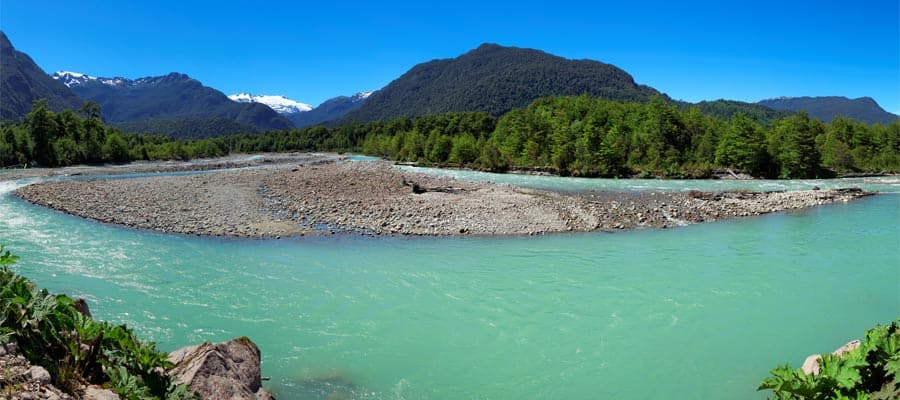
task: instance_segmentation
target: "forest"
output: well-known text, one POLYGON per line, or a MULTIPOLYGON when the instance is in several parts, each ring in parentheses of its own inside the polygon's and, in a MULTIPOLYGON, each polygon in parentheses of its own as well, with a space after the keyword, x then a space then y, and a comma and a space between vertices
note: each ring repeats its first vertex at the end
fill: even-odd
POLYGON ((4 123, 0 128, 0 166, 62 166, 76 164, 119 163, 135 160, 185 159, 221 156, 233 153, 306 151, 360 152, 392 160, 414 162, 424 165, 463 167, 500 172, 517 169, 535 169, 563 175, 594 177, 642 177, 705 178, 714 170, 727 168, 767 178, 804 178, 829 177, 845 173, 900 172, 900 122, 870 125, 839 117, 826 124, 802 112, 769 119, 754 118, 740 113, 728 119, 707 115, 698 107, 684 107, 658 96, 645 103, 605 100, 584 96, 539 98, 523 108, 514 109, 498 118, 485 113, 450 113, 330 127, 319 126, 254 134, 233 135, 197 140, 175 140, 166 136, 127 133, 103 123, 98 105, 88 102, 77 111, 53 112, 40 100, 21 123, 4 123))

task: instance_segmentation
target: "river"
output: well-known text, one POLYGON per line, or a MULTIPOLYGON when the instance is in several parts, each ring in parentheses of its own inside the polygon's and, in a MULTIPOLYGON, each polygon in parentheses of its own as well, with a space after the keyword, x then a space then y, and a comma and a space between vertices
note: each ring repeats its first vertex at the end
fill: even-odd
POLYGON ((87 299, 96 318, 127 324, 166 351, 190 344, 248 336, 262 349, 265 384, 279 399, 332 398, 371 399, 590 399, 696 398, 761 399, 766 395, 754 390, 772 367, 786 362, 797 368, 808 354, 831 351, 879 323, 888 323, 900 315, 900 179, 895 177, 829 181, 698 181, 592 180, 439 170, 430 172, 554 189, 670 190, 731 188, 764 189, 858 186, 892 193, 813 209, 664 230, 496 238, 310 237, 276 240, 217 239, 162 234, 105 225, 28 204, 10 195, 22 182, 0 182, 0 241, 22 258, 15 268, 40 286, 87 299))

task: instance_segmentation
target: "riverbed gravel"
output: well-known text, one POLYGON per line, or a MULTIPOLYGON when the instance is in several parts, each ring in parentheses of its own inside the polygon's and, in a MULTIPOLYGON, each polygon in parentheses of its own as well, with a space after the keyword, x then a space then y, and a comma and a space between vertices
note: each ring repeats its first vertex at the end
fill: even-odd
POLYGON ((872 194, 856 189, 790 191, 784 192, 645 192, 641 193, 597 192, 565 193, 483 182, 471 182, 401 170, 386 162, 350 162, 331 156, 274 164, 266 167, 193 175, 49 182, 24 186, 16 194, 27 201, 86 218, 143 229, 184 234, 245 237, 272 237, 331 234, 452 236, 461 235, 534 235, 558 232, 663 228, 798 209, 851 200, 872 194))

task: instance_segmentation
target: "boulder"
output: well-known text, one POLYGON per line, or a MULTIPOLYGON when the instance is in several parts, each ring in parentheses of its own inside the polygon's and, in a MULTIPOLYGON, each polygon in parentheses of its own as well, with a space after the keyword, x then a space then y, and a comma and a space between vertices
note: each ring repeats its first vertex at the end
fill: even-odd
POLYGON ((814 354, 807 357, 803 363, 801 367, 802 371, 807 375, 818 375, 820 371, 820 367, 818 363, 822 356, 819 354, 814 354))
POLYGON ((96 386, 88 386, 85 390, 83 395, 82 400, 120 400, 119 396, 114 392, 108 389, 104 389, 96 386))
MULTIPOLYGON (((818 375, 820 371, 820 366, 818 361, 823 357, 818 354, 814 354, 807 357, 801 367, 802 371, 807 375, 818 375)), ((857 349, 861 344, 860 340, 853 340, 835 350, 832 354, 840 357, 841 356, 846 353, 857 349)))
POLYGON ((32 366, 26 371, 25 375, 28 381, 33 382, 39 383, 41 385, 46 385, 50 384, 51 380, 51 376, 49 372, 44 368, 40 366, 32 366))
POLYGON ((75 309, 77 311, 86 317, 91 318, 93 317, 86 302, 84 298, 79 298, 74 301, 72 305, 75 309))
POLYGON ((184 384, 203 399, 216 400, 272 400, 272 396, 261 387, 260 350, 247 336, 220 343, 204 343, 200 345, 187 347, 171 352, 168 359, 176 366, 168 372, 180 384, 184 384))

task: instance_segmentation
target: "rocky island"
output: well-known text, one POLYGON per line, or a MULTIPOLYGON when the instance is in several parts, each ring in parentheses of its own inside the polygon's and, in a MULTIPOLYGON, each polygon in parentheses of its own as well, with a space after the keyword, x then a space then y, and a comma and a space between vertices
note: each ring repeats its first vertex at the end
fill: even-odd
POLYGON ((116 179, 68 180, 27 185, 18 189, 16 194, 27 201, 86 218, 143 229, 183 234, 243 237, 273 237, 346 233, 369 235, 416 235, 439 236, 470 235, 530 235, 560 232, 612 231, 625 229, 662 228, 811 207, 836 202, 844 202, 873 194, 857 189, 812 190, 777 192, 607 192, 595 191, 572 193, 533 189, 486 182, 470 182, 398 169, 386 161, 348 162, 335 155, 318 155, 288 162, 258 163, 264 167, 231 170, 200 174, 116 179))

